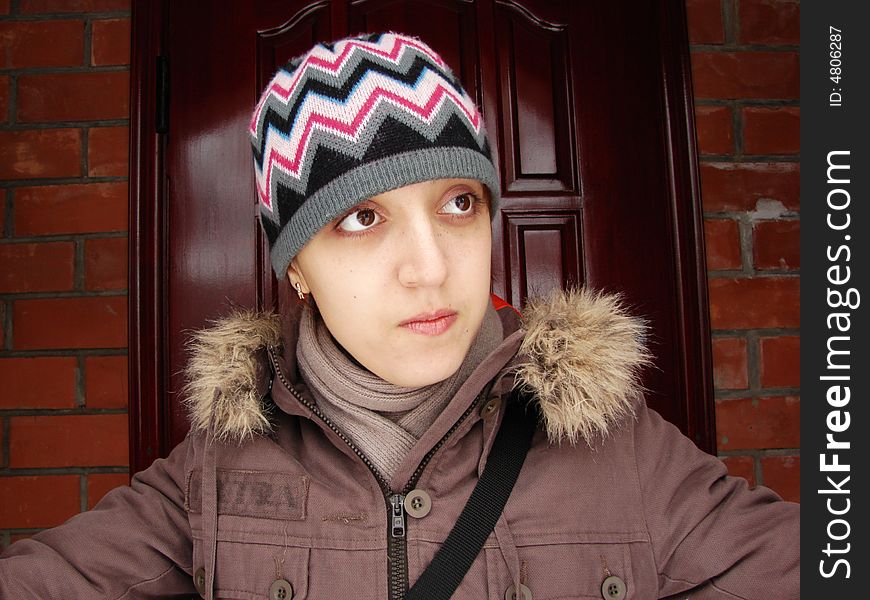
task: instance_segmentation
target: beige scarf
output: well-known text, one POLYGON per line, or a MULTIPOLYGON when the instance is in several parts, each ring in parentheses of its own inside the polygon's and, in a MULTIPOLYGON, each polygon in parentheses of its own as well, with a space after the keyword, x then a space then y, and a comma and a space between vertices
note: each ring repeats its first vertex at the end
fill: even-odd
POLYGON ((371 461, 386 479, 390 480, 410 450, 450 401, 461 386, 477 366, 503 339, 503 328, 495 309, 489 303, 480 329, 463 362, 454 374, 441 382, 418 388, 407 388, 391 384, 364 368, 347 354, 334 339, 320 316, 307 307, 302 313, 297 350, 297 357, 300 373, 323 413, 342 430, 371 461))

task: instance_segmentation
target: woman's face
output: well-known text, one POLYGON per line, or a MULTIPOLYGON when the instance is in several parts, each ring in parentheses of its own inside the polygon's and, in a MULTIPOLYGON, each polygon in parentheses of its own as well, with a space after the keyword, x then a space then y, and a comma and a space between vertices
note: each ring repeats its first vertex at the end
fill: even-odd
POLYGON ((444 179, 414 184, 381 194, 361 203, 322 228, 300 251, 287 271, 293 284, 300 282, 304 293, 311 293, 331 334, 358 362, 386 381, 405 387, 418 387, 444 380, 458 370, 480 327, 490 296, 491 233, 489 211, 482 184, 474 180, 444 179))

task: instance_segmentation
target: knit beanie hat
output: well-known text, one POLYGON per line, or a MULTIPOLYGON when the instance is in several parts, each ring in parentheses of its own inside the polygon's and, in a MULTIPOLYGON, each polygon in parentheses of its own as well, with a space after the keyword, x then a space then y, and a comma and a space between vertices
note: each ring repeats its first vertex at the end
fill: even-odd
POLYGON ((317 45, 280 68, 264 91, 254 111, 249 130, 252 142, 261 222, 269 241, 272 266, 279 278, 283 278, 293 257, 322 227, 357 204, 376 195, 411 184, 434 179, 465 178, 479 180, 487 186, 491 195, 490 213, 494 216, 499 206, 499 180, 479 110, 441 57, 419 39, 396 33, 365 35, 317 45))

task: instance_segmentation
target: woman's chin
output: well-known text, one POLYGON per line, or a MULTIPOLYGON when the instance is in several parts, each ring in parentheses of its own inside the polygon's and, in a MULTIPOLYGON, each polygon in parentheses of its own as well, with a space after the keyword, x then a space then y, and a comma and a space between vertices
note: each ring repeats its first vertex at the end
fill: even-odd
POLYGON ((444 381, 456 373, 462 362, 462 356, 456 361, 433 360, 431 356, 418 360, 406 360, 386 372, 376 374, 390 383, 403 387, 416 388, 423 387, 444 381))

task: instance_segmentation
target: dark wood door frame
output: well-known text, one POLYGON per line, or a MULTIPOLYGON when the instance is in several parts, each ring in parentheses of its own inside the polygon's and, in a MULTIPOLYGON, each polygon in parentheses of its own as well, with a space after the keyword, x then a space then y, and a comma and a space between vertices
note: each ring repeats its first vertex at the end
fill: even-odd
MULTIPOLYGON (((134 1, 132 19, 131 113, 129 207, 130 270, 129 275, 129 404, 131 472, 139 471, 170 451, 167 419, 169 389, 166 363, 167 313, 165 274, 165 181, 162 168, 166 135, 158 132, 169 109, 158 92, 166 83, 159 65, 165 56, 168 26, 168 0, 134 1)), ((693 400, 684 408, 688 416, 687 434, 704 450, 715 453, 715 432, 708 300, 691 79, 684 0, 662 0, 657 23, 649 24, 659 32, 661 61, 660 70, 665 107, 668 157, 676 257, 678 289, 682 311, 680 325, 682 352, 677 377, 683 389, 682 397, 693 400)))
POLYGON ((167 82, 159 82, 158 58, 164 56, 168 0, 132 2, 132 33, 129 203, 129 321, 128 325, 130 474, 146 468, 157 458, 166 456, 165 401, 167 395, 164 356, 165 290, 162 267, 164 256, 162 240, 165 190, 161 188, 165 135, 158 133, 158 108, 165 114, 166 106, 158 106, 157 87, 167 82))

